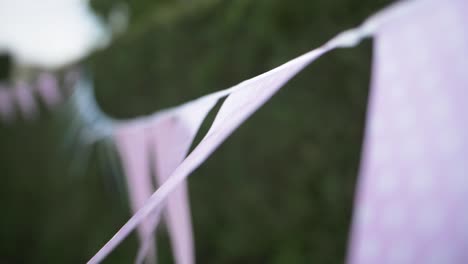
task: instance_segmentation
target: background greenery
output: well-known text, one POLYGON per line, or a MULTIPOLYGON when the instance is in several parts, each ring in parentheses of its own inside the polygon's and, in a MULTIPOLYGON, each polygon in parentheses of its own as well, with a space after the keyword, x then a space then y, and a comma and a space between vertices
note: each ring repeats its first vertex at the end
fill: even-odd
MULTIPOLYGON (((315 62, 287 85, 268 103, 226 141, 216 153, 191 176, 189 181, 198 263, 342 263, 345 257, 352 207, 354 187, 358 170, 370 72, 371 42, 367 41, 358 48, 334 51, 315 62)), ((128 31, 117 39, 110 48, 95 54, 86 61, 94 77, 97 98, 104 111, 113 117, 126 118, 150 113, 232 85, 261 73, 318 46, 339 32, 358 24, 375 11, 387 4, 391 0, 205 0, 165 1, 139 0, 128 2, 131 17, 128 31)), ((71 122, 71 108, 66 103, 53 113, 47 112, 36 122, 18 122, 12 125, 0 124, 0 204, 2 208, 0 220, 0 263, 84 263, 100 248, 130 216, 120 169, 103 154, 103 142, 94 146, 87 167, 81 158, 79 146, 64 148, 64 136, 71 122)), ((133 235, 107 259, 105 263, 132 263, 136 251, 137 239, 133 235)), ((159 233, 161 263, 171 263, 168 240, 163 231, 159 233)), ((96 0, 91 3, 101 14, 107 14, 116 1, 96 0)), ((4 76, 6 65, 0 67, 4 76)))

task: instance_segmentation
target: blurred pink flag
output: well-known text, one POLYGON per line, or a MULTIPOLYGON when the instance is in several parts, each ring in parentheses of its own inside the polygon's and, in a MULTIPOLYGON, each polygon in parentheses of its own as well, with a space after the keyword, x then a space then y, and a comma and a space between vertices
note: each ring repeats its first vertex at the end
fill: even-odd
MULTIPOLYGON (((151 126, 151 134, 153 138, 151 146, 155 155, 154 170, 156 173, 156 180, 159 186, 163 185, 169 177, 186 156, 200 126, 208 113, 216 103, 218 98, 212 97, 206 98, 186 105, 160 121, 159 125, 151 126)), ((181 264, 195 264, 194 244, 188 193, 186 182, 183 182, 174 192, 169 195, 167 202, 165 219, 169 230, 174 259, 174 263, 181 264)))
MULTIPOLYGON (((124 168, 127 178, 129 193, 133 211, 139 210, 155 190, 151 178, 151 166, 154 170, 157 184, 162 185, 178 165, 183 161, 202 122, 219 98, 212 96, 186 104, 174 111, 168 111, 158 115, 153 119, 146 119, 142 121, 124 123, 120 125, 115 134, 116 143, 122 158, 124 168)), ((167 199, 166 220, 170 235, 175 263, 182 264, 193 264, 195 258, 187 184, 183 182, 167 199)), ((159 221, 161 209, 160 207, 150 218, 143 221, 138 230, 142 242, 136 263, 141 263, 148 254, 150 262, 155 262, 155 251, 154 232, 159 221)))
MULTIPOLYGON (((161 170, 165 167, 164 171, 159 171, 165 176, 160 178, 165 181, 150 198, 145 204, 114 236, 88 263, 99 263, 127 236, 141 223, 158 208, 159 208, 166 198, 178 193, 173 191, 177 189, 187 176, 209 157, 209 156, 225 139, 288 81, 311 62, 329 50, 341 44, 335 41, 333 45, 326 45, 303 55, 273 70, 241 83, 233 88, 208 95, 173 110, 177 113, 178 118, 186 121, 181 124, 188 124, 195 132, 198 128, 196 120, 208 112, 204 110, 207 104, 214 105, 220 96, 229 94, 219 111, 210 129, 203 139, 187 157, 174 169, 180 154, 175 155, 174 161, 167 159, 165 164, 158 169, 161 170)), ((173 149, 174 153, 181 153, 187 151, 187 147, 177 145, 176 130, 172 131, 172 136, 169 132, 158 134, 155 142, 166 142, 156 149, 156 154, 169 155, 173 149), (159 137, 168 139, 173 138, 169 141, 162 140, 159 137)), ((186 219, 177 219, 175 212, 173 219, 169 210, 169 219, 174 225, 172 232, 182 233, 186 231, 176 229, 175 224, 185 225, 186 219)), ((193 263, 192 256, 184 256, 184 252, 180 251, 179 259, 184 259, 184 263, 193 263)), ((174 121, 168 120, 167 126, 175 126, 174 121)), ((180 135, 185 139, 187 134, 182 131, 180 135)), ((185 195, 181 196, 177 199, 185 199, 185 195)), ((188 241, 181 236, 180 241, 188 241)), ((176 242, 183 244, 188 242, 176 242)), ((188 208, 184 205, 182 209, 188 208)), ((168 205, 172 205, 169 200, 168 205)))
POLYGON ((36 85, 34 87, 35 89, 49 109, 51 110, 62 101, 62 97, 59 88, 58 80, 52 74, 48 73, 43 73, 39 75, 36 85))
POLYGON ((462 15, 468 11, 464 0, 437 1, 432 0, 404 1, 372 17, 359 28, 343 32, 323 46, 223 92, 228 96, 218 113, 210 129, 203 139, 132 218, 106 243, 88 263, 99 263, 127 236, 141 223, 145 221, 184 180, 188 175, 205 161, 225 139, 288 81, 312 61, 333 48, 354 46, 362 37, 376 33, 376 46, 372 94, 363 160, 349 258, 349 263, 432 263, 464 263, 468 261, 466 250, 468 243, 468 209, 464 202, 468 197, 467 171, 468 142, 464 134, 468 133, 468 116, 465 112, 463 99, 467 98, 468 88, 468 47, 463 26, 467 24, 462 15))
POLYGON ((39 114, 39 108, 36 96, 38 94, 40 98, 49 109, 49 110, 53 110, 56 105, 63 101, 57 78, 50 73, 45 72, 40 74, 36 80, 30 84, 23 82, 19 82, 12 86, 0 84, 0 121, 7 122, 11 122, 15 120, 17 112, 21 113, 24 120, 29 121, 34 120, 39 114))
POLYGON ((357 193, 348 260, 350 264, 383 263, 399 264, 410 263, 458 264, 468 263, 468 61, 468 0, 430 1, 412 1, 408 6, 390 10, 381 16, 393 16, 392 20, 381 26, 376 34, 372 84, 361 172, 357 193))
POLYGON ((23 118, 26 120, 32 120, 36 118, 38 114, 38 107, 31 87, 25 83, 21 82, 14 86, 13 91, 16 100, 17 106, 22 114, 23 118))
MULTIPOLYGON (((115 133, 115 141, 121 157, 123 168, 127 177, 128 194, 132 210, 135 211, 139 210, 154 190, 151 179, 150 163, 149 150, 147 142, 147 136, 144 127, 133 125, 121 126, 115 133)), ((155 244, 154 239, 148 236, 153 233, 153 227, 151 219, 147 219, 139 226, 138 230, 141 240, 148 244, 148 249, 147 254, 149 262, 155 263, 155 244)))

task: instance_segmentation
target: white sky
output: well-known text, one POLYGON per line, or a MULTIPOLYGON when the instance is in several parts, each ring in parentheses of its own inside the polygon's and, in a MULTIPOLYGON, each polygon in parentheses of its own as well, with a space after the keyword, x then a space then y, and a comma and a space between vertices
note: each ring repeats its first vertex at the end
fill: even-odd
POLYGON ((88 0, 0 0, 0 52, 9 52, 16 63, 37 66, 47 68, 56 68, 80 59, 90 53, 93 49, 104 46, 110 41, 110 33, 92 11, 89 6, 88 0))

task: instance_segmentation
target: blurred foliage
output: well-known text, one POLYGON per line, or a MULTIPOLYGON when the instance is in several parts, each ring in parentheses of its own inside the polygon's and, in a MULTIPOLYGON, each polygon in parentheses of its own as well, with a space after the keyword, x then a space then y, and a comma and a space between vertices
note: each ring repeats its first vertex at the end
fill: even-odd
MULTIPOLYGON (((370 71, 371 49, 370 40, 357 48, 334 51, 321 58, 288 84, 269 102, 227 140, 215 154, 191 176, 189 181, 198 263, 342 263, 345 256, 351 216, 354 189, 359 163, 370 71)), ((95 54, 86 61, 94 75, 97 98, 102 108, 111 116, 127 118, 150 113, 232 85, 261 73, 318 46, 340 31, 355 26, 391 0, 231 0, 168 0, 162 1, 136 0, 128 3, 131 16, 128 32, 117 38, 111 47, 95 54)), ((85 166, 78 146, 64 147, 64 137, 71 122, 70 108, 65 104, 55 113, 46 112, 39 121, 30 123, 0 124, 0 202, 3 208, 0 223, 0 263, 83 263, 97 251, 130 216, 126 199, 122 194, 122 176, 104 152, 108 149, 103 141, 90 149, 89 166, 85 166)), ((136 251, 137 241, 133 235, 107 259, 106 263, 132 263, 136 251)), ((162 231, 159 237, 161 263, 171 263, 168 239, 162 231)), ((108 14, 116 1, 96 0, 91 3, 101 14, 108 14)))

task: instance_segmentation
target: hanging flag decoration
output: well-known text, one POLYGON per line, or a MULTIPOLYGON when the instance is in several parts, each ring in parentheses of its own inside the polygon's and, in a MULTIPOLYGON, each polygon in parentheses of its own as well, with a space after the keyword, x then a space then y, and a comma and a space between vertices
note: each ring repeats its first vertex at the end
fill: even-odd
MULTIPOLYGON (((173 115, 161 120, 161 124, 157 126, 152 126, 150 129, 153 140, 151 145, 155 156, 154 169, 156 173, 156 180, 159 186, 163 184, 177 167, 184 159, 202 123, 209 111, 213 108, 218 98, 208 97, 203 100, 189 104, 175 112, 173 115)), ((166 222, 168 226, 175 263, 182 264, 191 264, 195 263, 193 236, 192 228, 187 185, 184 181, 168 198, 166 208, 166 222)))
POLYGON ((44 103, 45 103, 49 110, 53 110, 59 103, 63 101, 63 99, 59 87, 58 80, 52 74, 43 72, 39 75, 36 87, 35 85, 36 91, 44 103))
MULTIPOLYGON (((142 207, 145 202, 153 192, 150 168, 150 161, 146 136, 144 128, 140 126, 131 125, 129 126, 123 126, 116 131, 115 139, 116 145, 120 153, 122 160, 122 165, 127 176, 127 180, 128 192, 131 206, 133 211, 136 211, 142 207)), ((140 225, 138 230, 141 239, 149 243, 149 261, 154 262, 155 255, 152 250, 154 247, 154 241, 147 236, 152 233, 152 223, 149 218, 140 225)))
MULTIPOLYGON (((168 111, 180 112, 179 118, 187 120, 187 124, 194 123, 199 112, 204 112, 190 109, 189 106, 195 105, 199 108, 206 104, 206 100, 213 103, 223 96, 228 96, 216 116, 211 128, 202 140, 184 160, 175 168, 167 179, 136 213, 88 263, 99 263, 138 226, 162 206, 164 202, 184 181, 189 174, 204 162, 227 137, 277 92, 283 85, 314 60, 330 50, 341 47, 349 47, 357 44, 361 39, 369 34, 369 29, 373 28, 373 23, 369 22, 358 28, 342 33, 324 45, 263 74, 241 83, 229 89, 208 95, 189 103, 168 111)), ((160 151, 164 156, 171 152, 171 148, 167 147, 160 151)), ((151 118, 147 117, 134 122, 150 123, 151 118)), ((191 259, 187 256, 182 257, 186 259, 191 259)))
POLYGON ((34 97, 32 88, 30 87, 25 83, 20 83, 15 86, 13 90, 15 97, 17 105, 22 115, 25 120, 32 120, 36 118, 37 117, 38 109, 37 103, 34 97))
MULTIPOLYGON (((156 263, 156 242, 154 234, 163 213, 169 233, 175 264, 195 264, 194 247, 186 178, 198 167, 244 122, 292 78, 314 60, 332 49, 355 46, 364 37, 375 35, 373 73, 364 146, 349 248, 348 264, 382 263, 468 263, 468 257, 468 158, 468 119, 466 103, 468 96, 468 34, 466 30, 468 23, 468 2, 464 0, 417 0, 399 2, 369 18, 360 27, 343 32, 322 46, 267 72, 228 89, 204 96, 191 102, 144 117, 123 121, 114 120, 103 113, 95 101, 90 81, 81 76, 73 78, 77 84, 70 101, 76 111, 80 143, 88 145, 105 138, 113 139, 120 155, 127 181, 129 198, 134 215, 87 263, 99 263, 121 243, 136 228, 141 242, 135 263, 156 263), (226 97, 209 130, 189 154, 190 148, 203 120, 216 103, 226 97)), ((43 73, 33 84, 19 83, 10 88, 0 84, 0 121, 9 122, 20 116, 26 120, 34 120, 39 112, 36 93, 48 108, 52 109, 63 100, 58 81, 52 74, 43 73)), ((8 38, 0 38, 0 47, 13 53, 15 62, 56 68, 76 60, 95 48, 106 45, 111 37, 96 18, 86 13, 70 13, 76 22, 85 17, 92 18, 80 49, 75 49, 66 43, 60 50, 49 51, 49 56, 26 57, 37 45, 20 46, 8 38)), ((14 16, 8 15, 7 20, 15 20, 14 16)), ((63 28, 53 28, 62 32, 63 28)))
POLYGON ((389 263, 403 264, 408 263, 460 264, 468 262, 468 109, 466 101, 468 97, 468 20, 468 2, 464 0, 445 1, 414 1, 404 12, 392 13, 394 19, 382 25, 376 33, 371 94, 361 169, 356 199, 348 264, 389 263))
MULTIPOLYGON (((152 183, 150 167, 155 173, 155 181, 161 186, 178 165, 183 161, 202 122, 219 98, 211 96, 185 105, 174 111, 167 111, 150 118, 136 121, 124 122, 117 125, 115 136, 117 146, 121 155, 123 165, 127 179, 129 192, 132 208, 135 212, 140 209, 155 190, 152 183)), ((187 186, 183 182, 168 198, 166 209, 166 217, 176 264, 194 264, 193 239, 187 186)), ((161 209, 160 207, 153 215, 139 226, 139 231, 141 242, 140 250, 137 256, 137 263, 141 263, 149 253, 150 261, 154 262, 154 250, 155 246, 153 234, 159 221, 161 209)))
MULTIPOLYGON (((0 83, 0 120, 4 123, 10 123, 21 118, 23 121, 32 121, 38 118, 40 113, 39 108, 39 103, 43 103, 49 111, 54 111, 56 107, 65 101, 66 99, 64 95, 69 91, 64 90, 62 91, 59 84, 59 77, 49 72, 42 72, 30 82, 18 81, 10 84, 4 83, 0 83)), ((76 81, 65 80, 64 83, 65 88, 73 87, 76 81)), ((74 74, 76 70, 72 69, 65 74, 65 78, 74 74)))

